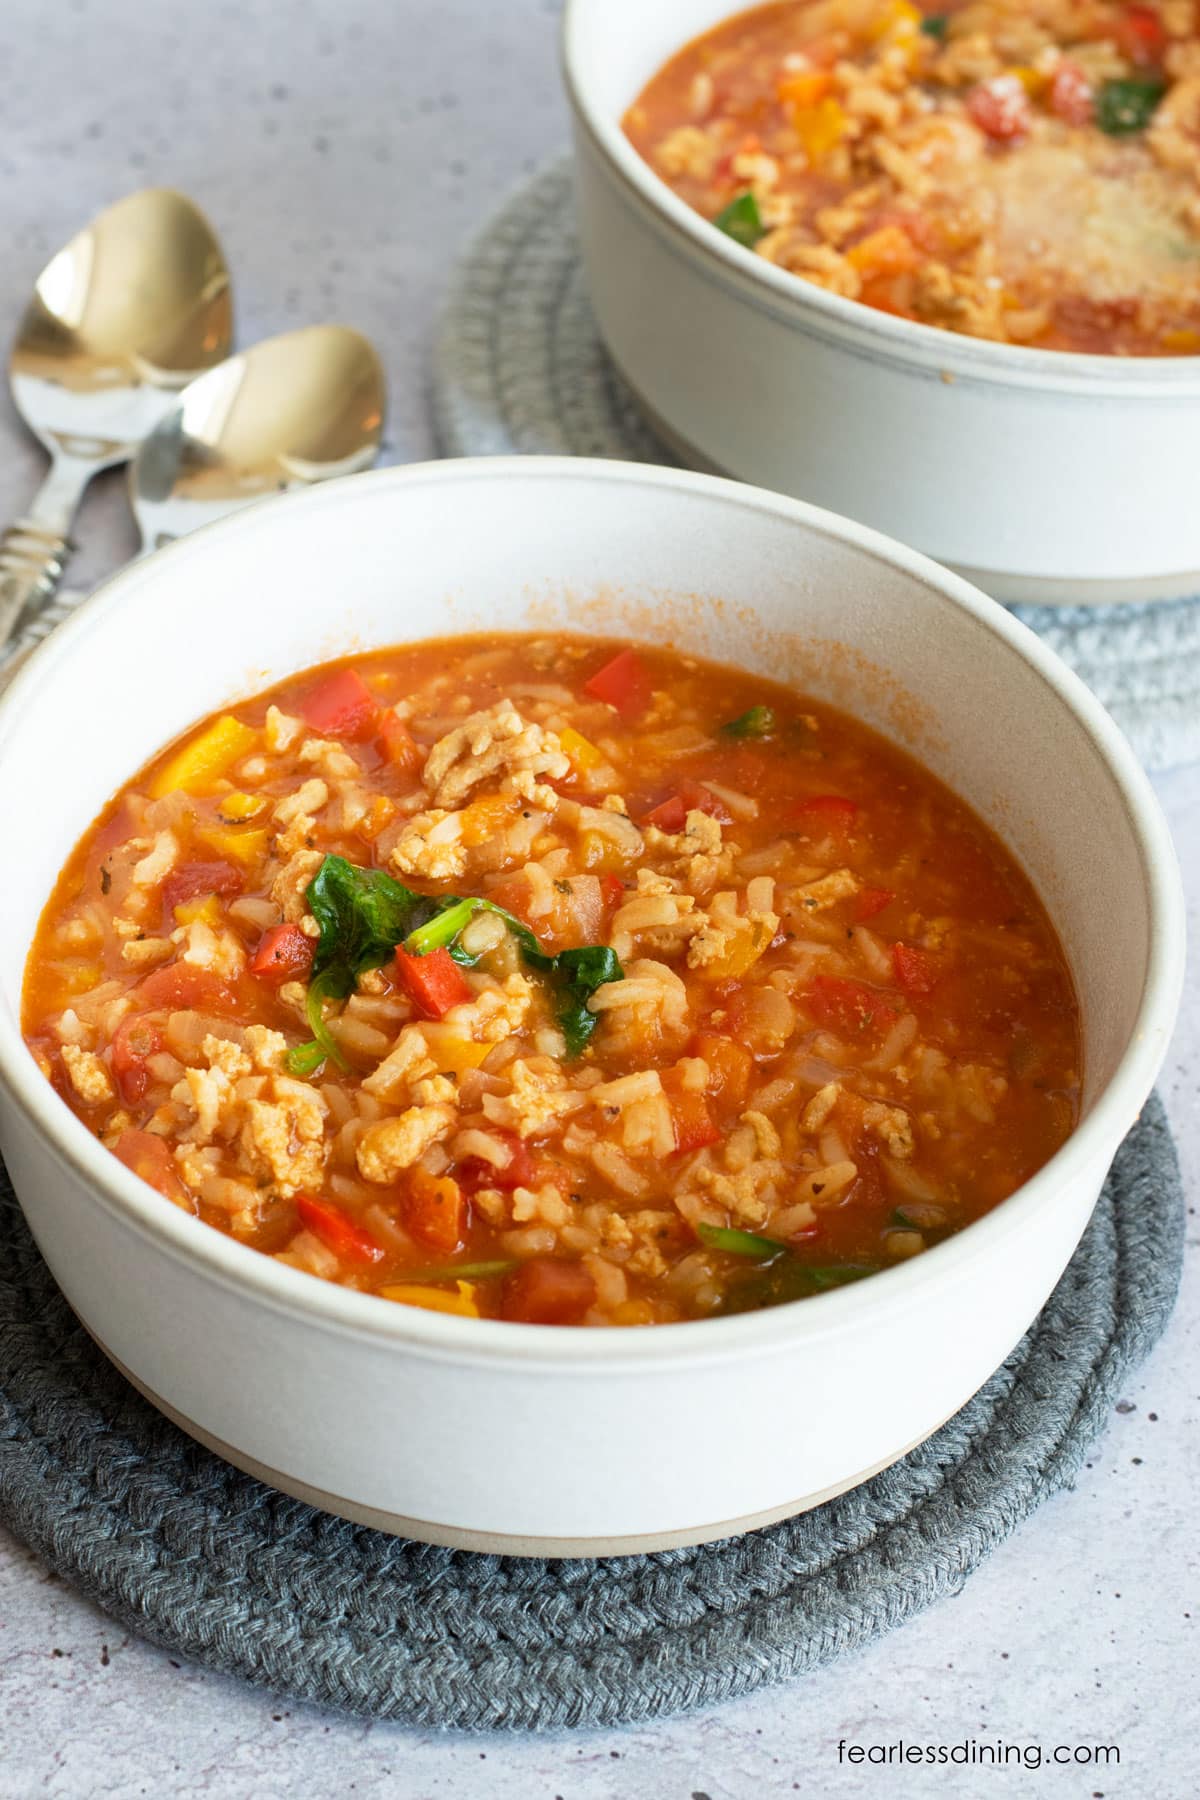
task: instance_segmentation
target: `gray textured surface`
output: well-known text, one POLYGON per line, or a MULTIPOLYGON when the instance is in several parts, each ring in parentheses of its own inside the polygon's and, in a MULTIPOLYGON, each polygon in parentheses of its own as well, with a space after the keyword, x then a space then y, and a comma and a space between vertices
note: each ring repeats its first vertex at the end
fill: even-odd
MULTIPOLYGON (((555 157, 514 192, 474 240, 455 272, 438 340, 434 394, 438 438, 446 454, 567 453, 672 463, 677 459, 650 432, 602 346, 588 300, 575 228, 569 155, 555 157)), ((1167 768, 1200 758, 1200 597, 1163 603, 1106 607, 1020 607, 1013 610, 1076 670, 1111 711, 1147 767, 1167 768)))
MULTIPOLYGON (((1072 1492, 1049 1502, 981 1567, 955 1602, 932 1608, 876 1646, 789 1686, 651 1727, 478 1742, 276 1703, 259 1690, 173 1657, 118 1627, 0 1528, 0 1793, 5 1799, 160 1796, 273 1800, 350 1795, 375 1800, 754 1800, 805 1793, 826 1800, 943 1800, 946 1795, 1178 1800, 1196 1790, 1190 1722, 1200 1701, 1195 1623, 1200 1576, 1195 1497, 1200 1484, 1200 1281, 1192 1217, 1182 1297, 1162 1344, 1127 1390, 1072 1492), (838 1762, 838 1739, 881 1745, 903 1737, 913 1743, 1118 1744, 1119 1768, 903 1772, 838 1762)), ((0 215, 6 223, 0 318, 15 319, 44 257, 95 208, 143 181, 176 181, 210 210, 236 266, 241 341, 324 316, 341 316, 377 337, 393 382, 389 459, 431 454, 425 386, 434 318, 453 259, 511 186, 564 142, 565 118, 557 87, 553 8, 535 0, 440 0, 436 12, 411 0, 249 0, 200 8, 107 0, 76 7, 10 0, 0 10, 0 215)), ((1194 965, 1164 1087, 1193 1203, 1200 1177, 1200 978, 1194 965)), ((1200 770, 1190 769, 1157 779, 1183 856, 1194 942, 1200 934, 1200 770)), ((111 483, 87 507, 73 580, 101 575, 133 541, 111 483)), ((0 503, 10 516, 29 494, 42 465, 0 397, 0 503)))
POLYGON ((462 1553, 400 1541, 337 1520, 269 1490, 192 1443, 141 1399, 105 1361, 56 1291, 7 1184, 0 1177, 0 1516, 56 1570, 125 1624, 171 1651, 294 1697, 428 1728, 552 1730, 653 1720, 788 1680, 861 1648, 930 1604, 956 1594, 977 1565, 1078 1472, 1130 1375, 1160 1336, 1176 1296, 1184 1237, 1179 1168, 1161 1104, 1154 1097, 1120 1152, 1084 1240, 1038 1321, 993 1379, 926 1444, 872 1481, 801 1518, 718 1544, 649 1556, 551 1563, 462 1553))

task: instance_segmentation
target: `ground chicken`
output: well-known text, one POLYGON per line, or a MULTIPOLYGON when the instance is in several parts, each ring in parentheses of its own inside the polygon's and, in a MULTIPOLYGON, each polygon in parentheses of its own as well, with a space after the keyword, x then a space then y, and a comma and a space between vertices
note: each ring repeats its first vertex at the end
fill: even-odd
POLYGON ((81 1100, 88 1104, 101 1104, 115 1097, 108 1069, 97 1055, 72 1043, 64 1043, 61 1050, 62 1060, 72 1085, 81 1100))
POLYGON ((304 1083, 276 1076, 273 1082, 274 1100, 248 1100, 241 1135, 242 1148, 255 1173, 273 1183, 284 1198, 305 1190, 320 1190, 329 1146, 325 1139, 327 1105, 317 1090, 304 1083))
MULTIPOLYGON (((458 807, 475 788, 497 776, 510 777, 547 775, 554 779, 565 779, 571 770, 569 760, 562 750, 557 734, 524 719, 507 698, 467 718, 463 724, 443 736, 431 749, 421 777, 436 809, 458 807)), ((532 789, 525 783, 525 797, 552 811, 558 797, 549 787, 532 789)), ((521 791, 514 784, 508 791, 521 791)))
POLYGON ((397 1117, 383 1120, 368 1126, 359 1139, 356 1151, 357 1167, 365 1180, 388 1186, 403 1172, 414 1165, 431 1145, 441 1139, 453 1128, 457 1118, 456 1110, 448 1105, 410 1108, 397 1117))

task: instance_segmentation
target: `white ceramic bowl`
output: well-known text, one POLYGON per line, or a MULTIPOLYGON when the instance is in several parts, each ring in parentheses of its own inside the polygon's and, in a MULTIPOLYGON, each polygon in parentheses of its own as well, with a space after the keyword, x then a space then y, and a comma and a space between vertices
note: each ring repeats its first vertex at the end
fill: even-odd
POLYGON ((698 1540, 796 1510, 857 1481, 930 1433, 990 1375, 1033 1319, 1077 1243, 1113 1154, 1148 1092, 1172 1029, 1182 962, 1181 896, 1171 844, 1148 784, 1109 718, 1037 639, 957 578, 870 532, 787 499, 695 474, 578 460, 497 459, 388 470, 266 502, 127 568, 52 636, 0 704, 0 834, 11 850, 0 894, 0 1141, 29 1222, 68 1301, 107 1352, 186 1429, 276 1485, 359 1519, 428 1539, 511 1550, 600 1551, 698 1540), (18 1034, 23 962, 43 903, 65 857, 110 794, 162 743, 203 714, 334 653, 471 629, 559 626, 670 641, 796 683, 887 731, 972 802, 1026 865, 1059 927, 1081 994, 1086 1034, 1086 1116, 1070 1142, 1036 1178, 988 1217, 920 1258, 854 1287, 761 1314, 637 1331, 581 1331, 449 1318, 349 1292, 279 1265, 167 1205, 105 1151, 44 1081, 18 1034))
POLYGON ((574 116, 579 225, 593 305, 610 352, 652 422, 687 462, 828 506, 918 546, 1004 600, 1089 603, 1177 596, 1200 590, 1200 517, 1195 469, 1200 422, 1200 357, 1126 359, 1024 349, 975 340, 896 318, 825 292, 774 267, 720 233, 677 198, 627 142, 619 122, 650 76, 684 43, 739 8, 729 0, 568 0, 564 28, 565 73, 574 116))

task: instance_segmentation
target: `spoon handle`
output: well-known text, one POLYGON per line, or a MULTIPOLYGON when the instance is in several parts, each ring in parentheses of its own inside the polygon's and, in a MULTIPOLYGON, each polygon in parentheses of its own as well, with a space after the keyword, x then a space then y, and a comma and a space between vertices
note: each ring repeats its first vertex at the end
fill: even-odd
POLYGON ((40 606, 56 589, 70 550, 68 540, 31 519, 18 520, 0 536, 0 645, 8 639, 27 608, 40 606))

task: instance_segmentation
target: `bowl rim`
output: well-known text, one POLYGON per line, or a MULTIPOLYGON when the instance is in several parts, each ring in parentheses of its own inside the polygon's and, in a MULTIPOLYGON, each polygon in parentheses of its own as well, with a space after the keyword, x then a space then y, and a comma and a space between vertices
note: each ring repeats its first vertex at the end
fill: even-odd
MULTIPOLYGON (((560 36, 560 57, 565 88, 576 119, 598 149, 610 175, 648 213, 670 247, 742 300, 796 328, 826 336, 848 349, 853 343, 887 361, 953 375, 960 380, 1083 394, 1151 395, 1165 399, 1192 399, 1200 390, 1200 356, 1127 357, 1002 344, 891 315, 823 289, 773 265, 719 231, 680 198, 633 147, 621 127, 598 98, 583 49, 584 19, 595 0, 565 0, 560 36)), ((728 17, 751 9, 734 1, 728 17)))
POLYGON ((557 1329, 487 1319, 467 1320, 388 1302, 286 1267, 166 1203, 107 1150, 46 1081, 23 1040, 18 1013, 0 1002, 0 1085, 54 1159, 82 1181, 92 1200, 175 1260, 264 1307, 319 1328, 400 1345, 431 1359, 594 1372, 688 1366, 772 1353, 805 1339, 853 1329, 865 1307, 899 1313, 921 1304, 929 1289, 990 1254, 992 1246, 1112 1157, 1153 1085, 1173 1026, 1183 980, 1185 899, 1171 837, 1149 781, 1115 724, 1077 676, 1031 631, 965 580, 875 530, 790 497, 693 471, 599 459, 519 456, 436 461, 382 469, 263 499, 115 573, 47 638, 0 699, 0 764, 24 719, 52 701, 55 668, 89 652, 108 619, 149 587, 169 586, 174 568, 203 545, 249 543, 303 513, 332 513, 370 493, 373 504, 430 485, 553 481, 684 492, 752 516, 772 515, 875 558, 921 583, 943 606, 966 613, 1034 670, 1084 737, 1118 791, 1140 854, 1150 948, 1138 1010, 1124 1054, 1085 1119, 1045 1167, 990 1213, 924 1254, 863 1281, 789 1305, 737 1316, 656 1326, 650 1331, 557 1329))

